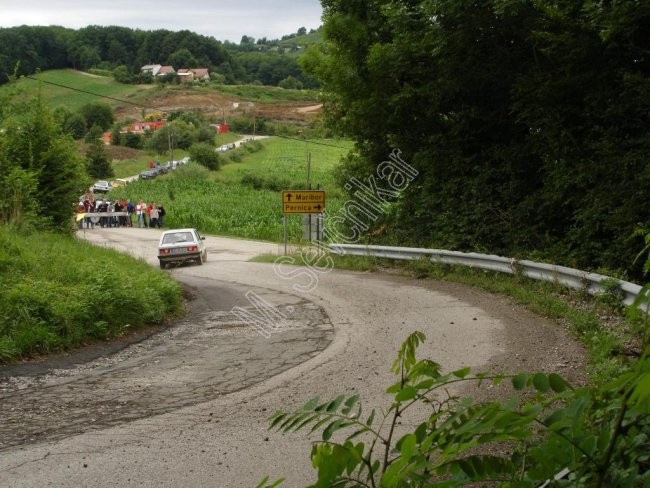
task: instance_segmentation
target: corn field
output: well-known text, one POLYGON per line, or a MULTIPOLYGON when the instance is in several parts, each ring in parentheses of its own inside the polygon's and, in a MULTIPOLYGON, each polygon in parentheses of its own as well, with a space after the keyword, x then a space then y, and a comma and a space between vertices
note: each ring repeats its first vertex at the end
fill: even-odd
MULTIPOLYGON (((348 152, 349 142, 334 142, 327 146, 310 144, 301 141, 271 138, 264 141, 264 148, 258 152, 245 154, 240 163, 229 163, 216 173, 192 163, 156 180, 136 181, 123 188, 113 191, 110 196, 114 198, 129 198, 136 202, 141 199, 164 205, 166 212, 165 227, 195 227, 206 234, 220 235, 280 242, 283 240, 283 216, 281 206, 281 189, 307 189, 307 151, 311 153, 311 175, 312 188, 326 189, 327 206, 330 212, 339 205, 343 194, 335 186, 333 173, 342 155, 348 152), (241 181, 258 181, 257 189, 241 181)), ((289 236, 291 240, 298 240, 301 235, 301 220, 299 216, 288 216, 289 236)))

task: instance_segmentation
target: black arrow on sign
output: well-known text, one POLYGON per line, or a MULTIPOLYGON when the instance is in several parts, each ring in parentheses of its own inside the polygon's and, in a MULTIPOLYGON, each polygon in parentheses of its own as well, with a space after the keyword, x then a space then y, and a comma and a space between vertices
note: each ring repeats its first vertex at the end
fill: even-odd
POLYGON ((288 203, 289 202, 291 202, 292 194, 290 194, 290 193, 286 195, 288 203))

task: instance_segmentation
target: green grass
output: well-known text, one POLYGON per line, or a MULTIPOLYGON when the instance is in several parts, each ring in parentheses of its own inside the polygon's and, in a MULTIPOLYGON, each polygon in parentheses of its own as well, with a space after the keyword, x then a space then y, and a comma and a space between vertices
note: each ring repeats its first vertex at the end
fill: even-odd
POLYGON ((323 37, 321 31, 315 31, 315 32, 282 40, 279 41, 279 45, 283 47, 304 46, 309 46, 313 44, 317 44, 323 42, 323 37))
MULTIPOLYGON (((284 239, 280 189, 303 189, 307 187, 306 160, 307 149, 312 155, 312 188, 319 186, 326 191, 326 204, 328 209, 336 210, 342 203, 342 194, 335 186, 333 172, 341 157, 352 144, 347 141, 318 141, 329 145, 308 144, 306 148, 305 142, 274 137, 262 140, 263 147, 259 152, 250 153, 245 149, 239 149, 238 153, 243 155, 241 163, 228 163, 218 172, 210 172, 194 163, 151 181, 136 181, 123 188, 111 192, 111 196, 139 200, 162 202, 167 211, 166 222, 169 227, 196 227, 205 233, 280 242, 284 239), (253 175, 266 186, 278 185, 276 190, 258 189, 240 183, 248 175, 253 175)), ((288 221, 290 239, 295 242, 301 240, 301 225, 299 216, 289 216, 288 221)))
POLYGON ((70 236, 41 233, 22 234, 5 227, 0 227, 0 363, 69 348, 92 341, 118 336, 128 330, 147 325, 162 323, 165 318, 181 311, 179 285, 166 274, 155 270, 145 262, 110 249, 100 248, 70 236))
MULTIPOLYGON (((74 111, 88 103, 94 103, 100 100, 114 107, 124 104, 110 99, 100 98, 87 92, 129 101, 137 102, 150 93, 153 88, 149 85, 127 85, 118 83, 112 78, 86 74, 82 72, 71 70, 49 70, 34 76, 43 82, 28 78, 20 78, 17 83, 17 88, 24 91, 25 97, 32 96, 39 90, 45 101, 52 109, 62 106, 74 111), (55 85, 61 85, 74 88, 73 90, 55 85)), ((10 89, 7 87, 0 87, 0 95, 3 89, 10 89)))
POLYGON ((285 89, 278 87, 255 85, 220 85, 217 89, 219 92, 245 100, 254 102, 267 103, 294 102, 311 102, 318 103, 318 92, 315 90, 301 90, 285 89))
POLYGON ((160 160, 155 157, 143 152, 141 155, 136 158, 113 162, 112 165, 115 174, 113 178, 124 178, 137 175, 141 172, 149 168, 149 162, 152 160, 160 160))

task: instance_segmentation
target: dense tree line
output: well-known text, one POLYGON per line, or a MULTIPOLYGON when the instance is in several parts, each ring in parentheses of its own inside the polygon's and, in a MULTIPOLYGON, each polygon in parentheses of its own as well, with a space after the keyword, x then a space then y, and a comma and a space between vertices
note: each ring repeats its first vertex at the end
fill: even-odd
POLYGON ((233 53, 233 57, 243 69, 242 75, 244 83, 260 83, 264 85, 281 86, 281 82, 291 77, 298 81, 300 85, 291 88, 314 88, 318 86, 317 82, 311 77, 304 74, 298 62, 297 58, 275 52, 261 51, 253 51, 249 52, 241 52, 233 53))
POLYGON ((11 75, 28 75, 40 70, 67 68, 86 70, 93 68, 111 71, 119 82, 152 82, 151 78, 142 77, 140 71, 142 66, 148 64, 167 64, 179 68, 208 68, 211 72, 220 74, 220 79, 227 83, 243 83, 260 82, 264 84, 276 85, 290 75, 306 86, 314 86, 314 80, 305 76, 294 57, 274 52, 247 52, 246 38, 242 40, 242 47, 228 43, 229 50, 220 42, 211 37, 199 35, 186 30, 175 32, 164 30, 145 31, 115 26, 90 26, 76 30, 56 26, 42 27, 21 26, 9 28, 0 28, 0 84, 6 83, 11 75))
POLYGON ((71 68, 86 70, 90 68, 101 68, 111 70, 119 66, 125 66, 130 73, 139 73, 142 65, 155 63, 170 64, 187 61, 187 51, 192 65, 175 67, 206 67, 214 71, 224 64, 229 65, 232 60, 220 42, 211 37, 202 36, 186 30, 177 32, 165 30, 146 31, 114 26, 105 27, 97 26, 90 26, 77 30, 54 26, 46 27, 21 26, 0 29, 0 82, 6 82, 17 66, 19 75, 32 74, 38 69, 71 68))
POLYGON ((644 243, 634 229, 650 226, 650 130, 650 3, 625 0, 614 2, 546 2, 489 0, 452 2, 423 0, 368 0, 361 2, 324 0, 324 43, 314 48, 303 58, 305 68, 319 78, 327 94, 326 109, 332 125, 356 137, 357 143, 344 168, 342 183, 373 173, 395 148, 420 174, 388 207, 379 219, 365 223, 368 233, 380 234, 384 228, 395 242, 552 260, 560 264, 625 274, 640 280, 640 264, 632 264, 644 243))

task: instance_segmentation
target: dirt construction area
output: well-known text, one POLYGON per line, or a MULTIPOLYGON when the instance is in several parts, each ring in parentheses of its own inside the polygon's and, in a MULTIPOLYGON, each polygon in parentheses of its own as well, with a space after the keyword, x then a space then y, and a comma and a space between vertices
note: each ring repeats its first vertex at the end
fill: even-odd
MULTIPOLYGON (((333 271, 318 275, 318 282, 306 292, 305 276, 299 268, 281 269, 276 265, 247 262, 253 255, 280 252, 277 244, 207 237, 208 261, 203 265, 184 265, 168 272, 185 286, 189 312, 182 320, 126 338, 39 361, 0 368, 0 487, 254 487, 266 474, 273 480, 284 476, 286 487, 306 486, 315 479, 309 462, 310 444, 317 436, 285 435, 267 431, 268 418, 275 410, 296 408, 312 397, 332 398, 339 394, 359 393, 366 409, 389 406, 383 391, 395 380, 389 369, 400 343, 416 329, 428 337, 418 354, 436 361, 447 371, 469 365, 481 370, 558 372, 575 384, 583 381, 584 350, 561 327, 530 313, 509 300, 467 286, 374 273, 333 271), (260 305, 268 306, 266 319, 259 320, 260 305)), ((156 248, 159 232, 148 228, 89 229, 82 238, 130 253, 157 266, 156 248)), ((403 427, 410 427, 416 419, 403 418, 403 427)))
MULTIPOLYGON (((321 113, 322 105, 314 101, 276 102, 270 103, 246 101, 236 97, 217 92, 185 89, 169 89, 154 96, 147 104, 163 112, 169 113, 180 110, 196 110, 207 116, 214 115, 218 120, 223 118, 227 121, 236 116, 254 117, 297 124, 306 123, 321 113)), ((142 115, 141 108, 133 105, 124 105, 115 109, 115 116, 117 120, 132 119, 138 120, 142 115)))

